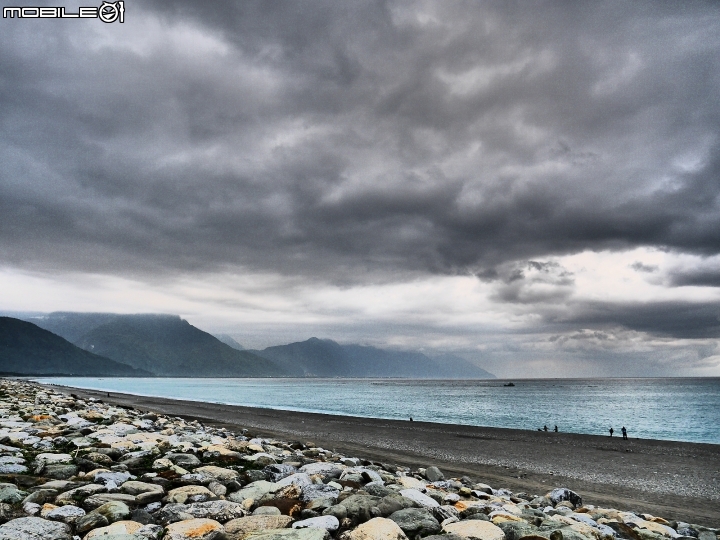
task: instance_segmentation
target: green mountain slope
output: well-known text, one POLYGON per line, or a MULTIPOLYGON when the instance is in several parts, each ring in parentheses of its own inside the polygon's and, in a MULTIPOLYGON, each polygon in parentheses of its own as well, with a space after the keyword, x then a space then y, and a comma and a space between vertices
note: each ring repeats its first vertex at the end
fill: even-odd
POLYGON ((389 377, 422 378, 495 378, 494 375, 459 357, 446 355, 438 359, 432 359, 422 353, 402 351, 394 351, 358 345, 341 345, 331 340, 312 338, 307 341, 278 346, 269 347, 261 351, 251 351, 256 354, 272 360, 293 376, 344 377, 389 377))
POLYGON ((283 371, 271 361, 246 351, 239 351, 221 342, 213 336, 193 326, 178 316, 160 315, 116 315, 110 320, 93 328, 79 338, 75 343, 82 348, 134 367, 149 369, 161 376, 214 377, 259 377, 284 375, 283 371))
POLYGON ((153 374, 141 369, 136 369, 81 349, 59 336, 28 322, 8 317, 0 317, 0 372, 7 374, 30 375, 119 376, 149 376, 153 374))

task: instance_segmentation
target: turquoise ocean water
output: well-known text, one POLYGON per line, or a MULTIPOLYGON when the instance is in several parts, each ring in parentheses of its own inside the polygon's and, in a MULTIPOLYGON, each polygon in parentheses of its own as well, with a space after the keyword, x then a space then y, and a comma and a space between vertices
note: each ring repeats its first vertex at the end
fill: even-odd
POLYGON ((83 378, 36 378, 39 382, 151 396, 277 409, 393 419, 409 419, 431 422, 534 430, 546 424, 551 429, 557 424, 562 432, 607 435, 611 425, 619 437, 622 425, 628 428, 630 437, 672 440, 720 444, 720 378, 686 379, 542 379, 514 380, 515 387, 503 387, 506 381, 492 380, 451 381, 447 380, 349 379, 299 379, 83 378))

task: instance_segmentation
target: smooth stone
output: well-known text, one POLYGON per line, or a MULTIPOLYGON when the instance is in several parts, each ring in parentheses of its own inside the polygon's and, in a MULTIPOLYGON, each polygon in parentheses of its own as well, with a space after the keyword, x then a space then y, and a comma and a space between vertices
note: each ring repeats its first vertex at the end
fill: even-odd
POLYGON ((80 518, 86 515, 85 510, 76 506, 71 505, 68 505, 55 508, 46 513, 43 517, 50 520, 59 521, 70 524, 75 523, 80 518))
POLYGON ((292 528, 298 529, 299 528, 313 528, 324 529, 333 532, 339 528, 339 520, 334 516, 329 515, 327 516, 322 516, 310 518, 293 523, 292 528))
POLYGON ((401 495, 419 504, 424 507, 428 508, 432 508, 440 506, 440 505, 437 501, 415 489, 407 489, 399 491, 401 495))
POLYGON ((223 526, 216 521, 209 519, 192 519, 173 523, 165 527, 165 533, 164 540, 212 540, 220 536, 224 531, 223 526))
POLYGON ((203 502, 186 505, 183 511, 191 515, 195 518, 206 518, 215 520, 221 523, 240 518, 245 516, 245 512, 242 504, 224 500, 203 502))
POLYGON ((420 491, 425 491, 427 483, 412 477, 404 476, 398 478, 396 483, 401 486, 408 489, 414 489, 420 491))
POLYGON ((330 540, 330 535, 328 531, 324 529, 308 528, 303 529, 280 529, 261 531, 252 533, 248 536, 248 540, 330 540))
POLYGON ((29 469, 25 465, 13 463, 0 463, 0 474, 24 474, 28 473, 29 469))
POLYGON ((214 466, 202 466, 204 467, 199 467, 194 470, 195 473, 199 473, 210 477, 223 484, 239 478, 239 472, 230 469, 214 466))
POLYGON ((200 459, 196 456, 192 454, 178 453, 169 453, 165 455, 165 458, 171 461, 172 463, 181 467, 191 467, 196 466, 201 464, 200 459))
POLYGON ((407 537, 400 527, 392 520, 386 518, 376 517, 360 525, 348 534, 348 540, 407 540, 407 537))
POLYGON ((228 500, 241 503, 243 500, 248 499, 258 500, 263 496, 276 490, 276 484, 274 483, 263 480, 259 480, 249 484, 240 490, 232 493, 227 496, 228 500))
POLYGON ((210 490, 203 486, 188 485, 173 489, 168 493, 167 500, 170 503, 178 503, 182 504, 194 502, 203 502, 217 498, 210 490))
POLYGON ((95 509, 111 503, 120 503, 127 506, 135 506, 137 503, 135 496, 119 493, 99 493, 86 498, 83 502, 83 507, 87 509, 95 509))
POLYGON ((38 464, 42 463, 48 465, 46 464, 72 463, 72 456, 69 454, 42 453, 41 453, 36 456, 35 460, 38 464))
POLYGON ((252 515, 282 515, 279 509, 273 506, 262 506, 255 509, 252 513, 252 515))
POLYGON ((308 502, 317 499, 337 499, 340 493, 340 490, 325 484, 311 484, 303 487, 301 496, 301 500, 308 502))
POLYGON ((295 485, 299 486, 303 488, 313 485, 312 481, 310 477, 307 473, 294 473, 279 480, 279 481, 274 484, 279 487, 285 487, 291 485, 295 485))
POLYGON ((23 491, 19 490, 14 484, 6 483, 0 483, 0 502, 5 503, 11 504, 15 504, 20 502, 28 495, 23 491))
POLYGON ((372 508, 377 506, 380 501, 380 498, 368 495, 364 495, 356 494, 346 498, 342 501, 342 505, 347 511, 347 517, 355 524, 366 522, 374 517, 371 512, 372 508))
POLYGON ((431 466, 426 469, 425 473, 425 477, 431 482, 436 482, 441 481, 445 479, 444 475, 437 466, 431 466))
POLYGON ((142 528, 142 524, 132 521, 119 521, 107 526, 94 529, 89 532, 82 540, 90 540, 98 538, 105 540, 106 538, 118 535, 132 535, 142 528))
POLYGON ((55 521, 51 521, 36 517, 25 517, 12 520, 0 526, 0 540, 72 540, 71 529, 67 524, 55 521))
POLYGON ((336 464, 323 462, 318 462, 312 463, 300 467, 299 471, 307 474, 311 476, 317 474, 321 475, 325 478, 339 478, 342 473, 344 468, 336 464))
POLYGON ((426 536, 430 534, 438 534, 441 530, 441 525, 426 508, 406 508, 395 512, 388 517, 397 524, 409 538, 413 538, 418 535, 422 536, 426 536))
MULTIPOLYGON (((130 480, 123 483, 120 487, 121 491, 127 494, 135 496, 145 493, 152 492, 157 492, 164 493, 163 487, 157 484, 152 484, 139 481, 130 480)), ((147 502, 153 502, 152 500, 147 502)))
POLYGON ((42 473, 43 476, 50 478, 61 480, 66 480, 74 476, 78 473, 78 467, 70 464, 49 464, 44 466, 42 473))
POLYGON ((243 540, 252 533, 265 530, 286 528, 293 520, 290 516, 264 515, 253 515, 229 521, 225 525, 225 532, 230 540, 243 540))
POLYGON ((466 520, 453 523, 443 526, 443 531, 447 533, 455 534, 471 540, 504 540, 505 536, 503 530, 489 521, 475 520, 466 520))

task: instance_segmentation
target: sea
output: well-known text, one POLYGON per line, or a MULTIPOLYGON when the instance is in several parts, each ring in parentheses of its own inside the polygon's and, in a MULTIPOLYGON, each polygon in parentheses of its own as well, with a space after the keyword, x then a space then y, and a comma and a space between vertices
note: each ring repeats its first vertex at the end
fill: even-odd
POLYGON ((43 383, 148 396, 275 409, 388 419, 409 420, 451 424, 534 430, 558 426, 559 431, 608 436, 610 427, 618 437, 622 426, 626 427, 630 438, 655 439, 720 444, 720 378, 641 378, 583 379, 457 380, 259 378, 125 378, 54 377, 33 379, 43 383))

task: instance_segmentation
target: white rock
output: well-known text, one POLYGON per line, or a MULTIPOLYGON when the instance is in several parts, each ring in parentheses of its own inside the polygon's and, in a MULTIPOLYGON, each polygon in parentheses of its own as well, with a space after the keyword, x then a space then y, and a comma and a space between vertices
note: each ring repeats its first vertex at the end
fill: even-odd
POLYGON ((431 508, 441 506, 437 501, 415 489, 406 489, 400 491, 400 494, 405 497, 414 501, 422 506, 426 508, 431 508))
POLYGON ((339 520, 334 516, 329 515, 327 516, 321 516, 298 521, 292 524, 292 528, 298 529, 299 528, 313 528, 324 529, 330 531, 336 531, 339 527, 339 520))

